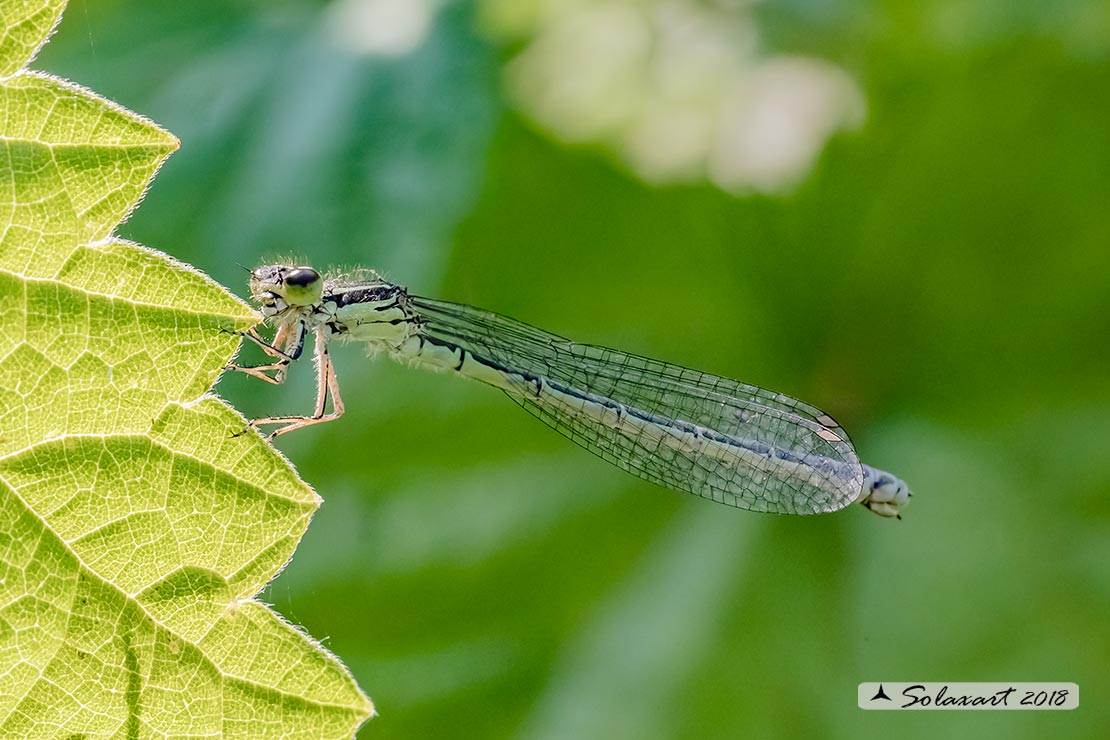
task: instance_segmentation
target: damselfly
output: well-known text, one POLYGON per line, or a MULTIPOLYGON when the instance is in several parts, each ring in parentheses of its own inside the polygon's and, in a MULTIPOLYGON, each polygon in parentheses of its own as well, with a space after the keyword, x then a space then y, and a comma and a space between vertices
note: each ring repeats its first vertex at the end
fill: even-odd
POLYGON ((422 367, 453 372, 498 388, 536 417, 600 458, 653 483, 749 510, 793 514, 831 513, 857 501, 881 516, 897 516, 911 495, 906 484, 895 476, 860 463, 849 437, 829 415, 804 402, 752 385, 599 346, 578 344, 501 315, 470 307, 416 296, 369 270, 327 277, 307 266, 271 265, 252 270, 249 289, 267 322, 277 330, 269 343, 253 329, 242 335, 260 346, 274 361, 263 366, 228 366, 273 383, 283 383, 289 364, 301 356, 307 334, 314 333, 317 389, 313 415, 268 417, 250 421, 252 427, 277 425, 268 438, 341 416, 345 409, 328 347, 332 339, 365 342, 370 348, 422 367))

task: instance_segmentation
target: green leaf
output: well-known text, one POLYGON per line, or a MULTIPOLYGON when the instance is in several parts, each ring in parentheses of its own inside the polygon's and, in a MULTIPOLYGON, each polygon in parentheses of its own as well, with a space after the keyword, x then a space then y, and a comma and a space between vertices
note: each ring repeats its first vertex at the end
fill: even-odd
POLYGON ((51 0, 43 2, 12 0, 4 0, 0 5, 0 30, 4 34, 0 39, 0 76, 6 77, 22 70, 30 61, 39 48, 44 44, 49 34, 56 25, 66 4, 66 0, 51 0))
POLYGON ((0 1, 0 69, 11 74, 0 81, 0 439, 0 737, 349 737, 374 710, 339 660, 254 598, 289 560, 320 499, 257 433, 243 434, 244 418, 208 392, 239 344, 233 333, 257 323, 258 314, 206 276, 153 250, 111 237, 178 142, 170 133, 76 85, 21 69, 57 22, 62 3, 0 1))

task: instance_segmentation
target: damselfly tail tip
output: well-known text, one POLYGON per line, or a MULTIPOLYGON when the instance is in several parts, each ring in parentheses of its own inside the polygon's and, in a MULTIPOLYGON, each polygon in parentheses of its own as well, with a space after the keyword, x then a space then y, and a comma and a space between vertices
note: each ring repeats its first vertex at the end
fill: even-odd
POLYGON ((864 480, 863 491, 858 502, 873 512, 884 517, 901 519, 900 511, 908 505, 912 494, 906 483, 892 474, 864 465, 864 480))

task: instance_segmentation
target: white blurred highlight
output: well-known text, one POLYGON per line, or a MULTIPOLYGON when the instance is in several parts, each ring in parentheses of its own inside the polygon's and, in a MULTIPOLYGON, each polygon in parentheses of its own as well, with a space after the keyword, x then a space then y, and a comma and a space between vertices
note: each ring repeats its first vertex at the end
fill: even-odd
POLYGON ((838 130, 860 124, 866 109, 860 90, 846 73, 830 63, 803 57, 762 57, 758 51, 758 32, 745 3, 707 3, 694 0, 596 0, 592 2, 543 2, 543 13, 536 13, 531 41, 507 69, 511 94, 531 117, 566 142, 602 144, 617 153, 639 176, 656 184, 709 181, 729 191, 775 191, 790 187, 806 175, 828 138, 838 130))
POLYGON ((341 46, 360 54, 396 57, 403 56, 419 48, 427 36, 436 13, 441 5, 441 0, 336 0, 328 7, 327 26, 332 35, 341 46))
POLYGON ((865 115, 865 103, 854 82, 840 68, 814 59, 778 57, 761 62, 752 69, 749 87, 740 90, 723 108, 718 138, 707 162, 708 173, 711 180, 724 189, 752 188, 763 191, 771 191, 793 184, 807 173, 825 143, 838 129, 861 125, 865 115))
POLYGON ((603 3, 566 15, 539 35, 525 52, 509 68, 511 86, 534 115, 569 141, 588 141, 621 128, 643 98, 641 71, 647 60, 652 39, 651 30, 635 7, 622 3, 603 3))

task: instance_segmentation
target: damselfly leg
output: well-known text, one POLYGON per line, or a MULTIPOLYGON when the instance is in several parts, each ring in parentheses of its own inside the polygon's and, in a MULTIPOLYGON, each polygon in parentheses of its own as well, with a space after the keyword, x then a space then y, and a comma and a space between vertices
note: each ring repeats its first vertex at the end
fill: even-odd
POLYGON ((226 366, 226 369, 242 372, 253 377, 259 378, 273 384, 282 384, 285 379, 286 370, 290 363, 298 359, 303 351, 306 330, 303 321, 293 325, 282 325, 276 332, 272 343, 268 343, 259 335, 254 327, 244 332, 232 332, 257 345, 269 356, 275 359, 275 362, 256 366, 244 366, 232 363, 226 366), (273 372, 272 376, 267 373, 273 372))
MULTIPOLYGON (((337 419, 344 414, 345 409, 328 347, 330 332, 325 326, 315 330, 314 354, 317 373, 317 389, 315 410, 311 416, 299 415, 268 417, 250 420, 247 425, 252 428, 269 425, 281 425, 266 436, 268 440, 297 429, 337 419), (332 412, 326 413, 329 395, 331 399, 332 412)), ((285 381, 285 370, 289 363, 299 358, 303 348, 306 330, 303 322, 297 322, 292 328, 286 324, 281 326, 276 333, 273 344, 266 343, 253 329, 243 333, 244 337, 254 342, 270 356, 276 358, 276 362, 266 365, 251 367, 230 365, 228 369, 234 369, 279 385, 285 381), (267 375, 266 371, 274 371, 274 376, 267 375), (283 344, 287 349, 279 349, 283 344)))

